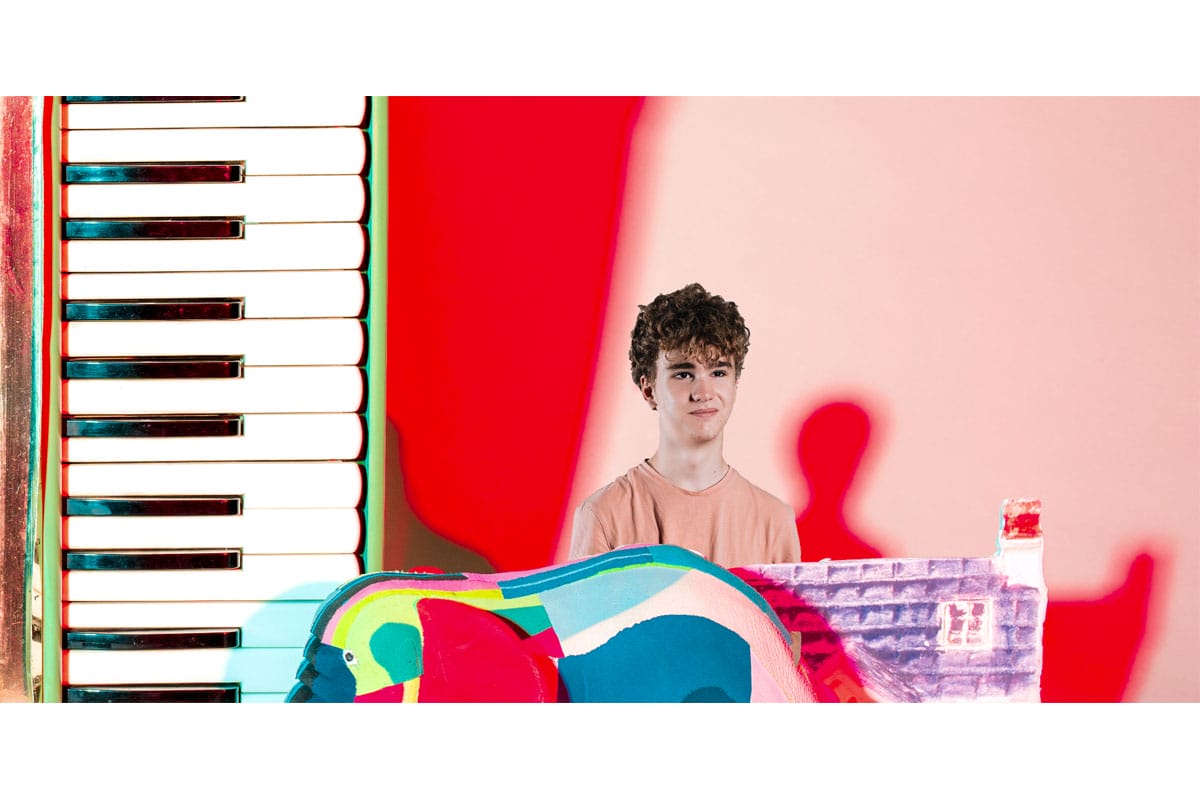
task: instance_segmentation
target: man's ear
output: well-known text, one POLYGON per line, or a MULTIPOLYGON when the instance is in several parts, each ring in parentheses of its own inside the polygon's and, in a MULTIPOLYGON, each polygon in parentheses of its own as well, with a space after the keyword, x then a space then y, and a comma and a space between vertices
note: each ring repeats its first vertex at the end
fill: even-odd
POLYGON ((657 410, 657 403, 654 397, 654 391, 652 382, 644 375, 640 379, 640 390, 643 398, 653 410, 657 410))

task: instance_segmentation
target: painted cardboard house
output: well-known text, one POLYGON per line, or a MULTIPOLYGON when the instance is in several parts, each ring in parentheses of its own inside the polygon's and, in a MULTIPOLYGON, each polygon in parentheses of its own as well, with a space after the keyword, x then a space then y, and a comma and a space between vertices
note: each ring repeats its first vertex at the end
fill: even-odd
POLYGON ((883 701, 1040 701, 1042 638, 1047 598, 1042 568, 1043 546, 1038 499, 1004 500, 995 554, 976 558, 889 558, 750 566, 733 570, 766 599, 791 633, 821 699, 834 702, 883 701))

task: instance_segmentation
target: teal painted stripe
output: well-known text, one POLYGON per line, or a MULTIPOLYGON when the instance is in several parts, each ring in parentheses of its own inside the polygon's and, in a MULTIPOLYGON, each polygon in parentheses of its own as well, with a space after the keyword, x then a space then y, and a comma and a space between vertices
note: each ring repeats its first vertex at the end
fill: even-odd
POLYGON ((533 574, 496 582, 505 598, 521 597, 582 580, 605 571, 627 568, 643 564, 654 563, 655 559, 648 552, 649 548, 641 547, 614 551, 584 560, 540 571, 533 574))

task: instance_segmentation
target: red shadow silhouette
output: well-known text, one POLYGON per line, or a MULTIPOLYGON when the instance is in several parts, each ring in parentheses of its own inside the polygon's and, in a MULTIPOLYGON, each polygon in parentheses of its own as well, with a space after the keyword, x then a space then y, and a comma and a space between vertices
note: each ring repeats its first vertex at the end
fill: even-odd
MULTIPOLYGON (((1112 702, 1124 699, 1137 658, 1146 640, 1148 626, 1153 627, 1149 611, 1156 557, 1141 551, 1130 562, 1124 582, 1103 597, 1057 600, 1051 591, 1043 635, 1042 701, 1049 702, 1112 702)), ((798 464, 809 489, 809 502, 796 519, 804 561, 875 558, 887 555, 847 523, 847 498, 868 446, 871 432, 870 414, 854 402, 836 401, 819 406, 803 421, 797 441, 798 464)))
POLYGON ((1155 558, 1141 551, 1132 559, 1123 582, 1105 596, 1095 599, 1049 600, 1044 630, 1044 660, 1042 682, 1042 699, 1046 702, 1114 702, 1124 698, 1138 654, 1146 638, 1155 558))
POLYGON ((846 495, 859 468, 870 436, 871 422, 865 410, 851 402, 831 402, 816 409, 802 425, 797 444, 797 455, 801 471, 808 485, 809 503, 796 519, 803 560, 879 558, 882 552, 851 530, 846 519, 846 495))

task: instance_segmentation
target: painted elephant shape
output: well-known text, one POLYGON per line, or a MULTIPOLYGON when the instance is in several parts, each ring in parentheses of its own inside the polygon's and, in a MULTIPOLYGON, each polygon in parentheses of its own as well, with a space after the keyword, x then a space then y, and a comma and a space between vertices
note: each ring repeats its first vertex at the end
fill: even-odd
POLYGON ((319 608, 289 702, 800 702, 816 699, 791 650, 788 633, 770 606, 740 578, 685 549, 669 545, 633 546, 566 564, 528 571, 486 574, 371 573, 342 585, 319 608))

